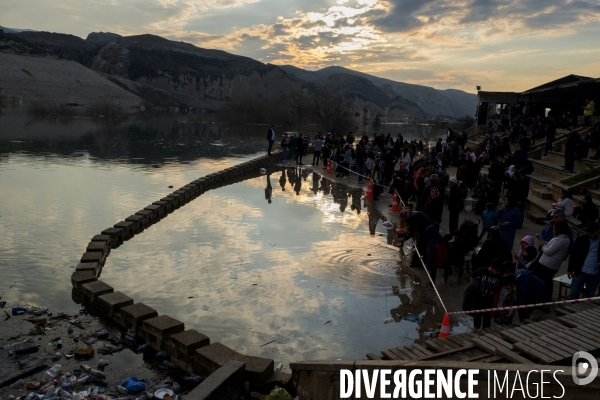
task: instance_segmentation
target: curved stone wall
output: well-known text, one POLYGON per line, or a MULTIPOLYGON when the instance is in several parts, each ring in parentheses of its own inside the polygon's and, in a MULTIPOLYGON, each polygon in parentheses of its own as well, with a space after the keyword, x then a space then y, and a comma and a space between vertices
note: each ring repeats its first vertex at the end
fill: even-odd
POLYGON ((243 181, 253 175, 260 176, 259 168, 267 168, 279 156, 277 151, 270 156, 263 156, 206 176, 193 181, 108 228, 92 238, 72 275, 73 297, 75 301, 95 310, 116 323, 125 329, 131 329, 141 340, 151 344, 152 348, 157 351, 167 351, 171 356, 171 361, 189 373, 199 373, 205 376, 209 375, 230 360, 242 361, 246 364, 245 379, 254 387, 262 387, 274 373, 274 360, 243 355, 217 342, 211 344, 208 337, 193 329, 185 330, 184 323, 166 315, 159 315, 156 310, 142 303, 134 303, 133 299, 98 279, 110 250, 118 247, 135 235, 142 233, 145 228, 152 224, 157 223, 174 210, 183 206, 209 190, 243 181))

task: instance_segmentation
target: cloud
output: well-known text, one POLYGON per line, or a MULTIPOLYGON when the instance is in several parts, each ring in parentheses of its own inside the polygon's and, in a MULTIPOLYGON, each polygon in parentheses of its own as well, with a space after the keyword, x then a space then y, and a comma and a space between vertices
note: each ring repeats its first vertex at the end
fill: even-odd
POLYGON ((388 4, 389 7, 388 12, 385 16, 379 18, 375 18, 372 22, 375 26, 384 31, 393 32, 399 32, 411 30, 423 25, 426 22, 416 17, 418 12, 424 9, 429 4, 434 2, 434 0, 389 0, 388 4))

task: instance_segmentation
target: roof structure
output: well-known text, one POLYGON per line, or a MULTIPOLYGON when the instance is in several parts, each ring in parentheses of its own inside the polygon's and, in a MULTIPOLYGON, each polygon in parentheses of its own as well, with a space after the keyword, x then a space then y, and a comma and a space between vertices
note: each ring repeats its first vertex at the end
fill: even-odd
POLYGON ((522 94, 528 94, 538 92, 545 91, 557 88, 572 86, 575 86, 581 83, 587 81, 595 79, 593 78, 571 74, 566 76, 544 84, 522 92, 522 94))

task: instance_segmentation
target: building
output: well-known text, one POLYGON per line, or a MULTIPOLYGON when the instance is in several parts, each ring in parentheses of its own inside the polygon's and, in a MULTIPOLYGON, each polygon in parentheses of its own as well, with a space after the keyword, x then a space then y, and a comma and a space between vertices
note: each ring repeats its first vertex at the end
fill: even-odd
POLYGON ((478 125, 487 125, 488 121, 499 120, 505 116, 511 120, 515 117, 515 111, 520 112, 527 104, 536 116, 541 115, 548 116, 550 112, 557 116, 570 116, 574 121, 578 121, 578 117, 583 115, 583 109, 586 99, 594 100, 597 105, 600 100, 600 78, 593 78, 575 75, 569 75, 522 92, 496 92, 478 91, 478 104, 477 117, 478 125))

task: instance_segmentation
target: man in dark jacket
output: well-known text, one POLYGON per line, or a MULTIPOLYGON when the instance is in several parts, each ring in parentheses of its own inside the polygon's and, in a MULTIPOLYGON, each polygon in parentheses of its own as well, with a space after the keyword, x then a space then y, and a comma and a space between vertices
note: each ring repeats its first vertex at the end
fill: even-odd
POLYGON ((464 202, 462 190, 460 188, 458 180, 453 177, 449 179, 448 185, 450 189, 448 201, 449 219, 449 232, 454 233, 458 229, 459 223, 459 216, 464 207, 464 202))
MULTIPOLYGON (((402 246, 404 241, 415 238, 416 242, 416 246, 421 255, 425 258, 426 256, 427 241, 426 228, 432 224, 432 221, 424 213, 416 211, 412 213, 410 217, 407 218, 408 230, 400 232, 400 236, 399 245, 402 246)), ((422 267, 422 265, 416 251, 414 251, 410 266, 413 268, 417 268, 422 267)))
MULTIPOLYGON (((516 285, 518 296, 516 304, 517 306, 529 304, 541 303, 547 300, 547 295, 546 284, 528 270, 524 268, 520 268, 515 271, 516 285)), ((534 308, 524 308, 518 310, 519 318, 521 322, 529 318, 530 314, 534 311, 534 308)), ((514 270, 514 264, 510 263, 510 264, 514 270)))
POLYGON ((580 138, 578 133, 573 130, 573 126, 570 126, 570 131, 567 135, 567 138, 565 144, 565 165, 562 167, 568 172, 574 172, 574 168, 575 156, 580 138))
POLYGON ((303 149, 304 145, 304 140, 301 134, 298 134, 298 135, 296 139, 296 165, 303 165, 302 160, 304 153, 303 149))
POLYGON ((505 171, 504 159, 501 157, 497 157, 497 159, 492 162, 489 168, 488 176, 489 180, 496 184, 497 188, 501 188, 504 181, 505 171))
POLYGON ((548 120, 545 125, 545 129, 546 143, 543 157, 540 159, 544 160, 549 152, 547 151, 552 150, 555 139, 557 126, 553 116, 550 115, 548 120))
POLYGON ((489 238, 485 241, 473 261, 473 270, 490 265, 491 261, 497 258, 503 261, 512 261, 512 255, 505 242, 499 235, 498 227, 492 227, 488 233, 489 238))
POLYGON ((268 155, 271 155, 272 146, 273 146, 275 139, 274 125, 271 125, 271 127, 268 131, 267 135, 268 145, 268 155))
POLYGON ((520 144, 519 147, 515 152, 513 155, 513 164, 523 169, 527 166, 528 156, 527 152, 520 144))
POLYGON ((599 238, 600 230, 599 225, 595 222, 589 222, 586 227, 587 234, 579 236, 575 241, 574 246, 569 259, 568 272, 569 278, 572 278, 570 296, 571 299, 578 299, 585 284, 585 297, 593 297, 599 283, 600 275, 600 270, 599 257, 600 253, 599 238))

